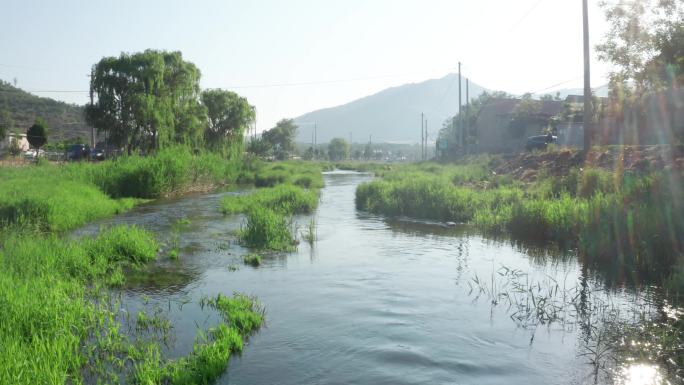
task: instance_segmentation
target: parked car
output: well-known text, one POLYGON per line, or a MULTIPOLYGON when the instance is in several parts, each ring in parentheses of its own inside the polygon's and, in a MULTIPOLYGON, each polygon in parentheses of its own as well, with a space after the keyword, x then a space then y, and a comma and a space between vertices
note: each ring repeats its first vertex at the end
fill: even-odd
POLYGON ((557 143, 557 136, 552 135, 548 134, 546 135, 532 136, 527 138, 527 143, 526 141, 525 149, 528 151, 538 150, 542 150, 546 148, 548 144, 553 144, 557 143))
POLYGON ((23 153, 23 157, 26 159, 36 159, 36 157, 45 157, 45 151, 41 149, 37 151, 35 150, 37 149, 29 149, 23 153))
POLYGON ((88 160, 90 152, 87 146, 83 144, 72 144, 67 151, 67 160, 88 160))
POLYGON ((92 160, 96 160, 100 161, 105 160, 105 154, 104 149, 100 148, 96 147, 91 150, 90 153, 90 159, 92 160))

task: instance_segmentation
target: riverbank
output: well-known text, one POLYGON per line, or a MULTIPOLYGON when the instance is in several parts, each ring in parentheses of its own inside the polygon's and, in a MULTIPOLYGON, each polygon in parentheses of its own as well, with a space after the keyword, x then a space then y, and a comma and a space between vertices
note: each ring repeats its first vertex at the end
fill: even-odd
POLYGON ((576 155, 563 151, 554 153, 526 154, 507 161, 501 158, 485 157, 472 158, 463 163, 448 165, 429 163, 393 167, 393 170, 376 172, 381 179, 359 186, 356 193, 356 208, 390 216, 404 216, 451 222, 470 223, 489 235, 507 234, 516 239, 554 242, 565 248, 576 248, 580 257, 587 263, 611 270, 611 275, 622 281, 664 283, 676 296, 684 291, 684 272, 682 256, 684 252, 684 212, 683 207, 684 175, 679 167, 624 167, 624 163, 610 162, 614 167, 581 165, 569 161, 562 163, 559 159, 574 159, 576 155), (540 167, 523 169, 519 164, 533 164, 540 167), (557 159, 560 163, 549 163, 549 159, 557 159))
POLYGON ((169 323, 153 314, 138 313, 132 319, 120 317, 122 306, 113 293, 124 284, 127 277, 158 257, 160 246, 151 233, 135 226, 119 226, 103 230, 94 239, 70 240, 64 236, 65 232, 93 221, 122 213, 142 202, 192 191, 252 180, 268 167, 258 162, 227 160, 213 154, 194 155, 182 148, 160 151, 156 156, 123 158, 113 161, 56 165, 47 164, 0 168, 0 268, 0 301, 3 305, 0 319, 0 383, 24 384, 45 383, 130 383, 207 384, 224 372, 231 354, 242 350, 244 340, 263 323, 263 309, 256 299, 238 294, 231 298, 220 295, 205 299, 203 306, 219 315, 220 322, 206 331, 199 330, 194 349, 188 356, 172 360, 162 357, 161 350, 169 323), (159 334, 158 338, 144 337, 151 330, 159 334), (133 322, 134 332, 123 330, 133 322))

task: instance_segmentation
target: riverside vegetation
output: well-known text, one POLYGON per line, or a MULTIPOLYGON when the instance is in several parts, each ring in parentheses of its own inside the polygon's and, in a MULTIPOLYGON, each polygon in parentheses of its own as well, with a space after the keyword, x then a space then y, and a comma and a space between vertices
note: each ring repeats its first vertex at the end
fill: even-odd
POLYGON ((613 275, 628 279, 638 273, 638 279, 658 280, 677 293, 684 289, 684 267, 682 262, 684 221, 681 196, 684 186, 681 173, 677 171, 625 172, 596 169, 573 169, 563 175, 541 174, 534 182, 522 182, 508 175, 497 175, 490 170, 490 157, 480 157, 466 164, 444 165, 429 163, 399 167, 389 171, 376 171, 380 179, 359 186, 356 193, 356 208, 385 215, 414 217, 434 220, 470 223, 486 233, 494 235, 507 234, 516 239, 540 241, 553 241, 564 247, 576 247, 580 256, 590 264, 613 270, 613 275))
MULTIPOLYGON (((0 168, 0 267, 0 366, 0 383, 24 384, 45 383, 119 383, 123 380, 143 384, 208 384, 224 372, 230 354, 241 351, 244 339, 261 326, 264 311, 256 299, 238 294, 231 298, 221 295, 204 300, 202 304, 219 315, 221 321, 205 333, 200 330, 194 349, 188 356, 173 360, 162 358, 160 340, 141 338, 122 331, 121 306, 114 289, 123 285, 128 271, 135 271, 156 258, 160 246, 150 232, 134 226, 120 226, 104 229, 94 239, 70 240, 63 233, 88 222, 122 212, 145 200, 252 179, 255 169, 250 161, 227 160, 215 154, 193 154, 187 149, 179 147, 160 150, 156 155, 144 158, 135 156, 95 164, 41 165, 16 168, 0 168)), ((147 327, 168 329, 168 322, 153 322, 141 312, 136 322, 147 327)))
POLYGON ((669 378, 676 382, 682 379, 684 328, 681 318, 668 316, 666 309, 680 304, 684 288, 684 211, 681 206, 684 183, 682 172, 675 169, 634 170, 590 168, 575 168, 563 173, 541 172, 535 180, 519 180, 510 175, 493 173, 499 159, 490 157, 475 157, 458 164, 425 163, 374 170, 379 179, 360 185, 356 192, 356 208, 378 214, 467 223, 490 237, 508 236, 515 240, 556 244, 561 254, 577 254, 581 264, 601 277, 598 283, 589 283, 586 270, 576 286, 566 287, 552 280, 531 282, 526 274, 503 266, 489 278, 474 277, 470 285, 475 295, 486 295, 493 306, 507 307, 511 317, 520 327, 536 329, 539 325, 560 324, 578 326, 586 335, 581 354, 596 368, 595 376, 614 369, 617 363, 645 359, 666 369, 669 378), (648 292, 654 284, 666 304, 648 311, 634 309, 622 315, 604 285, 629 286, 648 292))
POLYGON ((296 244, 296 231, 293 227, 292 215, 297 214, 310 214, 318 205, 318 189, 324 186, 321 174, 322 165, 299 162, 285 162, 261 168, 256 171, 253 178, 255 185, 264 187, 250 194, 228 196, 223 199, 220 210, 225 214, 245 213, 246 223, 237 236, 243 244, 251 248, 276 250, 277 251, 293 251, 296 244))

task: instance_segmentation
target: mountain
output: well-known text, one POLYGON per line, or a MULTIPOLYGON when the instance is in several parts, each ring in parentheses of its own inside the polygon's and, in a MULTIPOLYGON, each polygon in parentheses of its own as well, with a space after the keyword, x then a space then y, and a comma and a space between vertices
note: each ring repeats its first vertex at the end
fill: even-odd
MULTIPOLYGON (((310 144, 313 127, 310 122, 317 122, 317 141, 322 144, 336 137, 348 139, 351 132, 353 142, 362 143, 367 142, 370 134, 374 142, 420 143, 420 112, 425 113, 428 121, 428 133, 431 140, 435 138, 444 121, 455 114, 458 108, 458 74, 450 74, 442 78, 390 88, 377 93, 340 106, 313 111, 293 119, 299 126, 297 141, 310 144)), ((469 85, 469 95, 472 100, 486 90, 472 81, 469 85)), ((462 85, 462 101, 465 105, 465 79, 462 85)))
MULTIPOLYGON (((570 95, 583 95, 584 91, 583 88, 564 88, 546 92, 534 95, 539 96, 547 94, 554 95, 559 94, 560 98, 564 99, 570 95)), ((602 97, 607 97, 609 93, 609 86, 607 84, 600 86, 591 88, 595 96, 602 97)))
POLYGON ((57 101, 52 99, 34 95, 13 86, 6 82, 0 80, 0 110, 7 108, 13 121, 13 127, 10 128, 9 132, 25 133, 28 128, 32 125, 37 117, 45 119, 49 128, 49 141, 55 141, 75 138, 79 136, 85 139, 90 138, 90 129, 85 122, 84 113, 84 107, 57 101))

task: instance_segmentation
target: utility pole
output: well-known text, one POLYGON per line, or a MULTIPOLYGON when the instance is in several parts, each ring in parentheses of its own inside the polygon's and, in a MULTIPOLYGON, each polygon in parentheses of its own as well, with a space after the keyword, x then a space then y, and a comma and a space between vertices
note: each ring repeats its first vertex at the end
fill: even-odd
MULTIPOLYGON (((91 69, 90 80, 91 78, 91 84, 89 90, 90 102, 91 108, 93 107, 94 103, 94 96, 92 83, 94 75, 94 69, 91 69)), ((95 148, 95 130, 94 123, 91 128, 91 148, 95 148)))
POLYGON ((466 151, 466 155, 468 152, 468 134, 470 122, 469 117, 469 80, 470 79, 466 78, 466 97, 465 122, 465 126, 464 130, 465 134, 464 136, 465 140, 464 144, 466 151))
POLYGON ((428 145, 427 147, 428 141, 428 121, 426 118, 425 123, 425 149, 424 154, 425 152, 424 159, 425 160, 429 159, 428 158, 428 145))
POLYGON ((424 113, 421 113, 421 161, 423 157, 424 134, 424 125, 425 121, 424 117, 424 113))
POLYGON ((459 91, 458 100, 458 127, 457 131, 459 136, 460 136, 460 143, 462 147, 464 144, 462 128, 462 124, 461 109, 462 103, 461 96, 462 98, 461 85, 462 81, 461 70, 461 62, 459 62, 458 65, 458 72, 459 82, 458 93, 459 91))
POLYGON ((591 147, 591 137, 593 133, 592 122, 593 115, 592 104, 592 100, 590 76, 590 57, 589 34, 588 9, 587 0, 583 0, 583 39, 584 61, 584 117, 583 121, 584 141, 584 150, 587 154, 591 147))
POLYGON ((317 143, 317 122, 314 122, 314 159, 316 159, 317 143))

